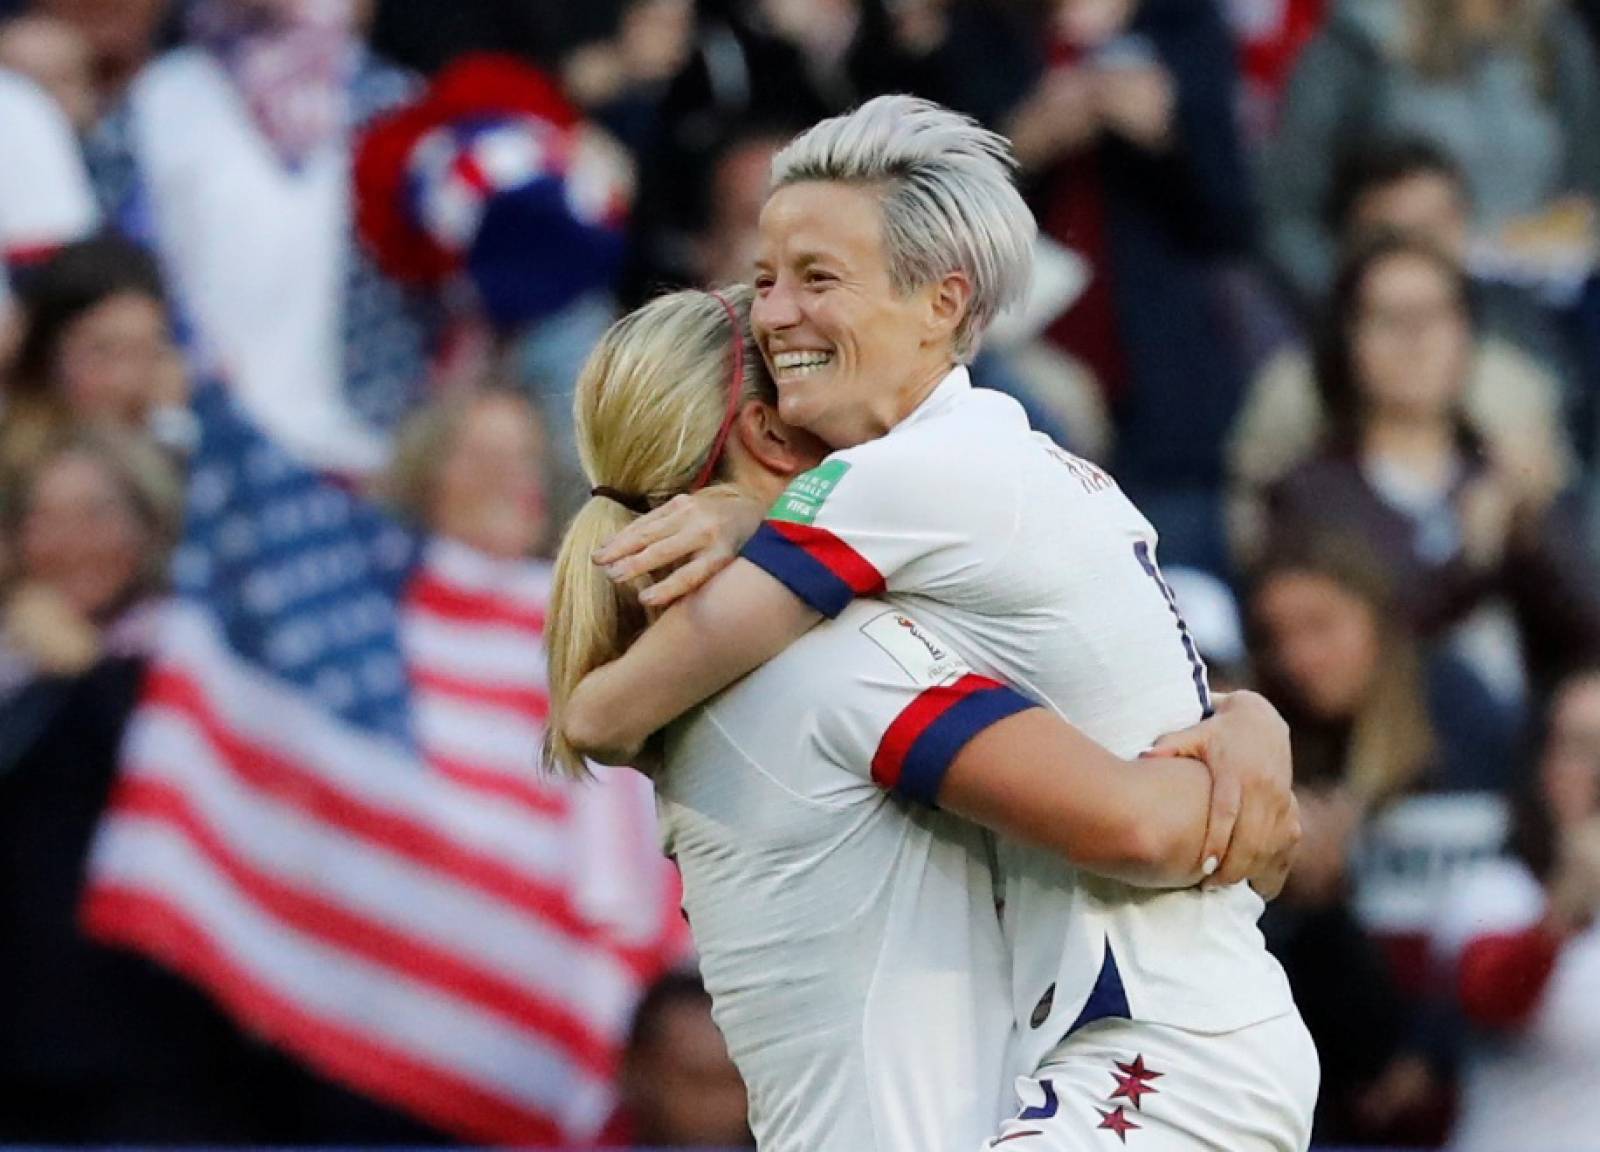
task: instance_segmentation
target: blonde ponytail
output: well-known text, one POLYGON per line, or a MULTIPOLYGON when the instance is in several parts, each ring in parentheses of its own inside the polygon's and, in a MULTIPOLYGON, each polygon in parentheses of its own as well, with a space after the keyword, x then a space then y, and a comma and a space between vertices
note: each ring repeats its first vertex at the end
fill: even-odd
MULTIPOLYGON (((591 486, 639 497, 653 507, 688 489, 706 464, 729 409, 734 338, 742 341, 740 398, 775 400, 773 389, 749 337, 748 314, 751 291, 740 286, 714 295, 695 290, 661 296, 614 323, 594 350, 579 377, 574 403, 579 455, 591 486)), ((557 557, 547 640, 551 712, 543 756, 547 768, 580 777, 587 771, 582 757, 560 733, 567 702, 584 675, 621 655, 647 624, 637 598, 638 588, 617 586, 591 561, 592 552, 637 516, 610 496, 596 495, 581 508, 566 531, 557 557)))

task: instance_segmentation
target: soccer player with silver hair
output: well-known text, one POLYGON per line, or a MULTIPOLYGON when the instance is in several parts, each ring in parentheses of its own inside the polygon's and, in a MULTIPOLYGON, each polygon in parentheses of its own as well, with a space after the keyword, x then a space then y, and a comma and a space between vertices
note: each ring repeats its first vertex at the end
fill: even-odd
MULTIPOLYGON (((675 498, 631 525, 595 557, 616 580, 664 574, 643 600, 662 615, 622 656, 585 676, 567 699, 560 722, 573 745, 601 759, 629 761, 654 731, 759 666, 859 598, 880 596, 937 632, 974 671, 1010 685, 1119 757, 1194 746, 1159 737, 1209 716, 1215 706, 1202 664, 1156 561, 1156 533, 1106 473, 1032 432, 1013 400, 971 386, 966 368, 989 321, 1026 291, 1035 225, 1014 185, 1008 144, 957 113, 908 97, 883 97, 804 132, 774 160, 772 192, 763 210, 750 325, 777 387, 779 416, 835 449, 820 465, 798 477, 764 514, 729 496, 675 498), (749 537, 733 563, 726 540, 749 537)), ((1200 1148, 1294 1152, 1307 1147, 1318 1079, 1317 1056, 1282 975, 1255 926, 1264 905, 1231 852, 1203 886, 1154 893, 1080 872, 1021 836, 1003 835, 997 845, 1021 1108, 992 1141, 1020 1152, 1082 1152, 1131 1135, 1153 1152, 1200 1148)), ((885 743, 879 784, 894 788, 905 763, 921 764, 913 797, 941 803, 952 758, 929 755, 957 693, 885 743)), ((1219 815, 1238 812, 1237 842, 1247 845, 1298 834, 1285 761, 1280 779, 1256 778, 1251 796, 1213 796, 1219 815)))

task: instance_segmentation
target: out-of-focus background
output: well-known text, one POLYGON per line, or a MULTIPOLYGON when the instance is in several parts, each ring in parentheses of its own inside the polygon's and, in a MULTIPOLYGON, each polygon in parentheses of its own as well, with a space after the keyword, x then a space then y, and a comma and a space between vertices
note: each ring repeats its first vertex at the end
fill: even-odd
POLYGON ((551 545, 582 491, 568 409, 575 374, 609 319, 661 288, 744 278, 770 156, 796 129, 883 91, 931 96, 1009 135, 1043 233, 1035 298, 984 347, 974 378, 1021 399, 1036 426, 1111 469, 1160 530, 1163 563, 1218 686, 1257 686, 1292 720, 1306 839, 1288 889, 1262 922, 1323 1053, 1319 1144, 1496 1150, 1600 1148, 1600 603, 1594 539, 1600 439, 1600 2, 1576 0, 0 0, 0 1144, 742 1146, 745 1095, 709 1015, 643 779, 619 771, 578 786, 533 771, 547 707, 541 646, 551 545))

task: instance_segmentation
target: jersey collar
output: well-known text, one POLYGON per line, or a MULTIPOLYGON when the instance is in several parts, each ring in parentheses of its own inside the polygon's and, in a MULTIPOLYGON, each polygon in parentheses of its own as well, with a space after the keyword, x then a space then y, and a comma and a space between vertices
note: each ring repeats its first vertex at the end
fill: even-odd
POLYGON ((959 404, 973 389, 966 365, 956 365, 915 409, 891 431, 910 427, 920 422, 943 414, 959 404))

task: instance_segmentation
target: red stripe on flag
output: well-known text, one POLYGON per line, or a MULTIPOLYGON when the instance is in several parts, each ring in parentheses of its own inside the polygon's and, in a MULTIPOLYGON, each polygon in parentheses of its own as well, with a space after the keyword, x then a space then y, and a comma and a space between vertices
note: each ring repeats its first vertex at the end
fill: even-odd
MULTIPOLYGON (((457 759, 429 753, 427 757, 430 766, 462 788, 515 803, 546 819, 565 817, 571 806, 566 795, 556 790, 541 788, 536 779, 524 779, 505 772, 476 766, 457 759)), ((541 770, 536 767, 529 767, 530 777, 541 770)))
POLYGON ((413 667, 411 673, 413 684, 418 688, 464 702, 501 708, 542 725, 548 719, 549 709, 548 694, 543 690, 535 687, 523 688, 466 679, 424 669, 413 667))
POLYGON ((470 592, 448 583, 431 574, 424 573, 418 576, 407 589, 406 607, 425 611, 456 622, 489 625, 503 625, 543 635, 546 625, 546 614, 538 608, 491 595, 470 592))
POLYGON ((573 1062, 607 1078, 616 1072, 612 1041, 563 1008, 467 961, 416 935, 408 935, 326 899, 302 892, 252 867, 232 852, 180 790, 165 782, 126 776, 117 788, 111 811, 162 822, 185 836, 243 894, 271 918, 301 934, 435 988, 504 1018, 510 1025, 544 1038, 573 1062))
POLYGON ((561 1144, 565 1134, 553 1117, 488 1091, 479 1084, 419 1060, 414 1055, 327 1021, 273 991, 233 962, 201 927, 171 902, 141 890, 99 880, 87 891, 81 913, 85 929, 103 941, 136 948, 158 957, 173 970, 208 989, 237 1016, 264 1035, 294 1051, 330 1077, 414 1113, 435 1126, 482 1142, 503 1145, 561 1144))
POLYGON ((938 686, 924 690, 896 718, 885 732, 872 761, 872 777, 879 786, 889 790, 898 784, 906 757, 922 734, 949 709, 976 692, 1002 686, 994 680, 973 674, 966 674, 952 684, 938 686))
POLYGON ((781 536, 800 547, 851 588, 858 598, 880 594, 885 588, 884 579, 870 562, 843 540, 823 529, 785 521, 767 521, 781 536))
MULTIPOLYGON (((480 890, 532 914, 578 942, 605 944, 604 934, 580 918, 560 889, 448 838, 438 830, 403 815, 388 812, 337 788, 325 778, 269 749, 247 742, 231 731, 213 709, 202 688, 183 671, 159 664, 147 674, 144 705, 160 704, 180 712, 193 721, 231 771, 247 785, 292 806, 333 827, 480 890)), ((623 950, 612 946, 610 950, 642 979, 652 979, 660 967, 647 950, 623 950)))

